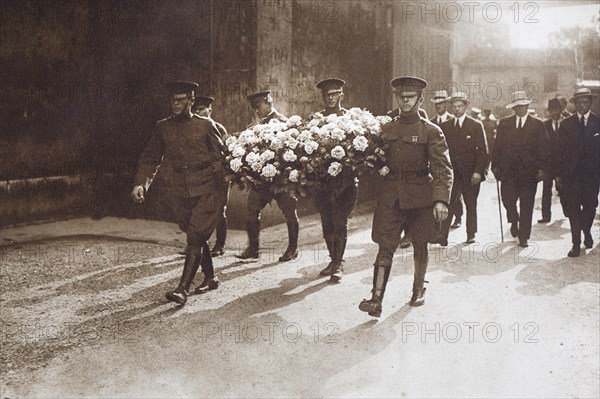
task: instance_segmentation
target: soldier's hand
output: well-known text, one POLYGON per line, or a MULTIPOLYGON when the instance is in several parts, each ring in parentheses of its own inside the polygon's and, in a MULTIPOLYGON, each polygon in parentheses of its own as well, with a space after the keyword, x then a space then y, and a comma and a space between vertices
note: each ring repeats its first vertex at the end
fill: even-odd
POLYGON ((434 206, 433 211, 433 215, 436 222, 441 222, 445 220, 448 216, 448 210, 447 205, 441 202, 437 202, 434 206))
POLYGON ((142 203, 144 200, 144 188, 141 186, 135 186, 132 191, 131 195, 135 203, 142 203))
POLYGON ((482 175, 476 172, 472 175, 470 182, 471 182, 471 185, 475 185, 480 183, 482 179, 482 175))

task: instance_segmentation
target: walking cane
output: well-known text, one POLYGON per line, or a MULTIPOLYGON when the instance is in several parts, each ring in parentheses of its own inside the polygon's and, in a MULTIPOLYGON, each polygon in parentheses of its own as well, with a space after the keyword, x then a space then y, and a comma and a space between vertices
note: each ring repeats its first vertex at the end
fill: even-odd
POLYGON ((500 224, 501 236, 502 244, 504 241, 503 226, 502 219, 501 202, 501 198, 499 184, 499 182, 496 178, 496 183, 498 202, 499 216, 500 224))

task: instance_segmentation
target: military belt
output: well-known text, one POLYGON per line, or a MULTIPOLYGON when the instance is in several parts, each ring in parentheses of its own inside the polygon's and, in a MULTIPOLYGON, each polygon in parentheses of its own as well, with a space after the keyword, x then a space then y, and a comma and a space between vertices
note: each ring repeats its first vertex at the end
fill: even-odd
POLYGON ((185 165, 177 167, 174 168, 175 171, 179 173, 189 173, 201 171, 209 168, 213 165, 209 162, 204 162, 202 163, 195 164, 189 165, 185 165))

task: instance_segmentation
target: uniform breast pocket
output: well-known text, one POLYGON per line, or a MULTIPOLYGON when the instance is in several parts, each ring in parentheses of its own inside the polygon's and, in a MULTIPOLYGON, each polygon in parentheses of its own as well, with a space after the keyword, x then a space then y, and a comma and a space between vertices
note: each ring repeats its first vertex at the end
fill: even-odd
POLYGON ((408 136, 403 138, 398 144, 399 148, 398 154, 401 165, 400 171, 401 170, 404 180, 414 183, 420 183, 424 176, 428 175, 427 150, 427 138, 418 136, 408 136))

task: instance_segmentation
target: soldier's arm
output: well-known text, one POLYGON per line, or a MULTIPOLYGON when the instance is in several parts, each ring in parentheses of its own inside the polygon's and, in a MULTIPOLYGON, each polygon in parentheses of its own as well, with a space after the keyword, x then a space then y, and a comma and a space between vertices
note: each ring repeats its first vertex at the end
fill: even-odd
POLYGON ((449 205, 451 192, 453 181, 453 172, 450 160, 448 147, 444 136, 440 128, 436 126, 432 126, 429 131, 427 146, 431 173, 433 177, 433 203, 442 202, 449 205))
POLYGON ((135 182, 135 186, 142 186, 146 192, 149 188, 162 162, 164 154, 164 143, 160 134, 157 126, 155 125, 149 141, 144 150, 139 161, 135 182))

